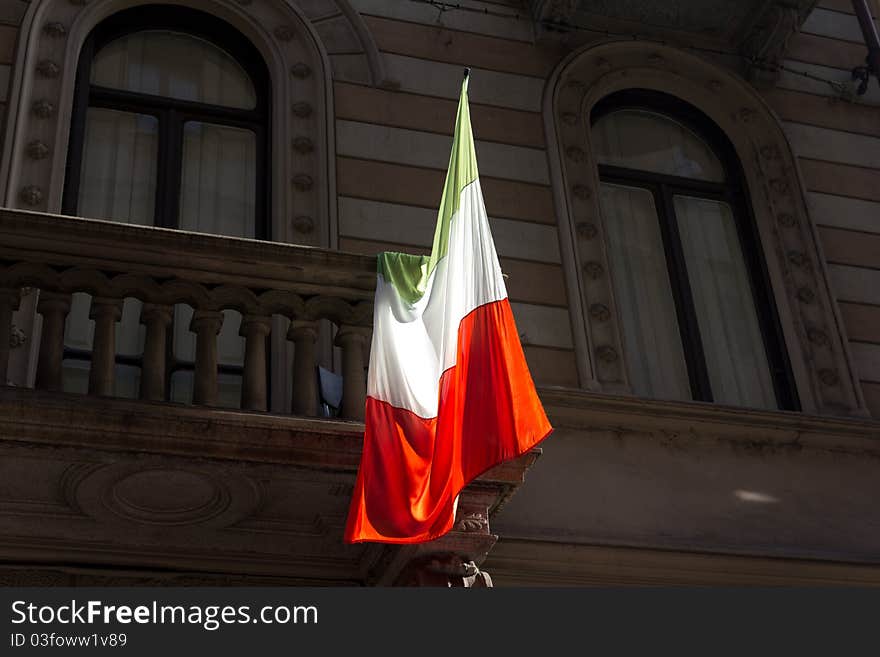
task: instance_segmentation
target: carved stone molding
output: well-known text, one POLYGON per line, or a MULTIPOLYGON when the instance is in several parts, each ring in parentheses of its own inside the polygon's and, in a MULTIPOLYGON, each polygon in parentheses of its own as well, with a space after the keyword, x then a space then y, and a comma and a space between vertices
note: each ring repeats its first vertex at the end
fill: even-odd
POLYGON ((116 522, 120 520, 137 525, 155 526, 210 525, 220 527, 233 525, 254 512, 261 503, 260 487, 246 477, 229 475, 221 477, 194 464, 186 466, 157 463, 122 463, 79 469, 65 479, 65 495, 70 505, 95 519, 116 522))
POLYGON ((455 529, 466 532, 483 531, 488 531, 489 524, 488 519, 481 511, 473 511, 466 513, 460 514, 455 525, 455 529))
POLYGON ((9 348, 16 349, 23 346, 27 341, 27 335, 23 330, 14 324, 12 324, 10 334, 9 348))
POLYGON ((594 105, 607 95, 627 88, 651 89, 674 95, 702 111, 728 135, 744 168, 752 205, 801 405, 806 412, 865 415, 864 403, 836 316, 835 305, 813 234, 806 201, 797 172, 798 166, 781 126, 751 85, 702 58, 671 47, 644 42, 623 40, 587 46, 568 58, 549 81, 544 114, 555 170, 554 181, 564 262, 569 274, 569 297, 573 299, 575 344, 587 375, 581 380, 596 381, 604 391, 627 392, 626 358, 619 325, 604 242, 604 223, 597 193, 585 199, 575 191, 580 185, 598 190, 598 170, 592 151, 589 115, 594 105), (584 225, 596 225, 596 239, 585 239, 584 225), (604 315, 591 311, 600 305, 608 309, 611 318, 603 322, 604 315), (611 361, 605 348, 613 349, 620 357, 611 361), (580 118, 572 122, 561 119, 571 113, 580 118), (656 66, 656 56, 662 56, 663 66, 656 66), (601 59, 608 67, 595 64, 601 59))

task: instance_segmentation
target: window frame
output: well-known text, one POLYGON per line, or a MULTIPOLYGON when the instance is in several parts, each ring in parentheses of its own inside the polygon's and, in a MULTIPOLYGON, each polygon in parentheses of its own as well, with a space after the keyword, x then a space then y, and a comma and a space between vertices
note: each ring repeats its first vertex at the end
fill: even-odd
POLYGON ((157 162, 165 165, 158 168, 153 226, 178 229, 182 167, 183 130, 185 122, 200 121, 251 130, 256 137, 254 239, 271 240, 268 202, 271 192, 267 164, 271 155, 268 134, 271 123, 269 74, 262 56, 248 39, 229 24, 204 12, 184 7, 145 5, 117 12, 97 25, 84 42, 78 62, 62 203, 62 214, 76 215, 80 187, 87 111, 93 107, 154 116, 159 124, 157 162), (229 54, 242 68, 254 85, 257 103, 253 109, 239 109, 91 85, 91 66, 95 54, 114 40, 139 32, 151 30, 164 30, 184 33, 204 40, 229 54))
POLYGON ((801 410, 794 379, 770 282, 769 272, 761 251, 758 227, 748 199, 744 173, 732 143, 718 126, 697 108, 674 96, 658 91, 643 89, 627 89, 607 95, 595 104, 589 116, 590 129, 604 116, 620 110, 638 110, 656 113, 679 123, 703 140, 722 165, 725 179, 719 183, 597 163, 599 182, 641 188, 652 194, 658 218, 693 401, 714 402, 708 370, 674 205, 674 196, 681 195, 720 201, 729 205, 737 230, 778 408, 784 410, 801 410))

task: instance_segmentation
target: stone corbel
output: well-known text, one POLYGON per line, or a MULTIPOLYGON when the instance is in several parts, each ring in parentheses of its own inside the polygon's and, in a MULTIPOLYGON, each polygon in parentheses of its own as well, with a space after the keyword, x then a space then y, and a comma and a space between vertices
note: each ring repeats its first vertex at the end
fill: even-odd
POLYGON ((579 4, 578 0, 530 0, 529 4, 532 16, 536 25, 536 33, 539 38, 568 32, 568 28, 573 22, 573 17, 579 4))
POLYGON ((413 545, 393 546, 375 546, 372 550, 369 580, 378 585, 463 587, 469 586, 478 580, 492 581, 479 568, 499 538, 489 531, 489 513, 497 498, 497 491, 477 485, 470 485, 460 496, 453 529, 445 535, 433 541, 413 545))
POLYGON ((479 568, 499 538, 490 531, 490 516, 500 508, 522 483, 526 472, 534 463, 541 451, 536 449, 518 458, 501 464, 470 484, 459 496, 453 529, 443 536, 433 541, 411 545, 387 545, 373 544, 365 551, 362 564, 367 583, 382 586, 429 586, 479 588, 492 586, 491 576, 479 568))
POLYGON ((488 588, 493 586, 491 577, 488 572, 483 571, 472 561, 465 562, 459 555, 452 553, 441 553, 421 557, 410 562, 398 578, 396 584, 400 586, 422 586, 456 588, 488 588))
POLYGON ((791 37, 799 31, 800 26, 817 3, 816 0, 792 0, 787 2, 779 1, 766 3, 741 40, 739 51, 750 60, 747 69, 748 78, 757 88, 769 88, 775 85, 779 77, 779 67, 782 63, 791 37))

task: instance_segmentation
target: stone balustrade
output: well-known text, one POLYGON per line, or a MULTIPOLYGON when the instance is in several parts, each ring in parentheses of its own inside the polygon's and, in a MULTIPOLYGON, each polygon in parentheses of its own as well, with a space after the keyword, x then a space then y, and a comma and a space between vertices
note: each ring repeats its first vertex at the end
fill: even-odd
POLYGON ((218 336, 224 321, 224 310, 236 310, 242 318, 238 334, 244 339, 240 408, 249 411, 269 411, 268 376, 273 358, 283 361, 271 348, 273 331, 278 331, 295 346, 291 377, 291 409, 295 415, 318 416, 316 368, 319 358, 321 320, 328 320, 335 328, 325 347, 340 346, 343 381, 342 418, 362 421, 364 413, 366 356, 372 319, 372 297, 375 284, 375 266, 373 258, 304 247, 11 210, 0 210, 0 373, 7 380, 11 323, 14 311, 36 313, 42 317, 34 387, 52 392, 62 390, 65 329, 74 292, 91 294, 89 317, 94 323, 88 382, 89 395, 113 396, 116 366, 116 329, 127 297, 141 301, 140 322, 144 327, 139 396, 143 400, 164 401, 167 395, 168 339, 175 304, 186 304, 194 310, 188 329, 196 335, 192 396, 195 406, 216 406, 218 391, 218 336))

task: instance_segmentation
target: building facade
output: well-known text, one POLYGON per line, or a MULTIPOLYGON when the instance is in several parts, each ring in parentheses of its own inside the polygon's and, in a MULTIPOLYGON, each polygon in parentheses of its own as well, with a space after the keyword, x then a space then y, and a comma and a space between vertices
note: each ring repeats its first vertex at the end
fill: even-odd
POLYGON ((0 381, 0 581, 19 583, 218 583, 532 585, 649 584, 871 584, 880 581, 880 482, 880 82, 868 72, 866 89, 858 88, 868 49, 851 0, 649 2, 468 0, 453 4, 420 0, 0 0, 0 381), (555 432, 537 451, 485 474, 462 495, 456 528, 439 542, 408 548, 343 545, 342 528, 359 457, 377 251, 428 251, 445 173, 463 65, 471 67, 470 97, 481 182, 523 347, 555 432))

